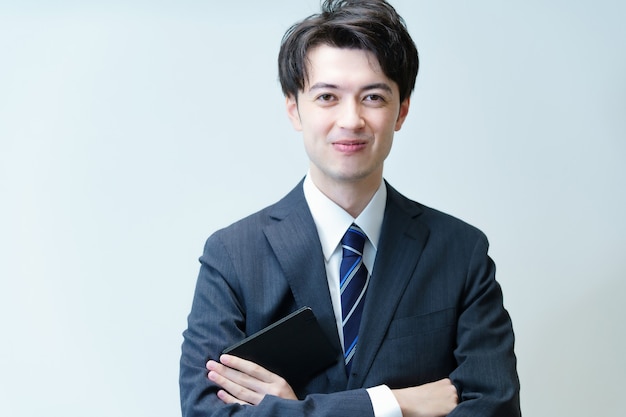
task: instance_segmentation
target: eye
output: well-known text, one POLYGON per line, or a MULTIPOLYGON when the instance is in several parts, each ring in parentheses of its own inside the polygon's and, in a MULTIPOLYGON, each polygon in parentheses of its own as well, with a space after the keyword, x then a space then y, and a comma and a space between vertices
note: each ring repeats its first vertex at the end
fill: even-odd
POLYGON ((370 94, 366 96, 365 95, 364 101, 367 101, 377 103, 377 102, 382 103, 386 101, 385 98, 380 95, 376 94, 370 94))
POLYGON ((325 93, 318 96, 317 96, 316 100, 323 102, 330 102, 334 100, 335 99, 334 95, 333 95, 329 93, 325 93))

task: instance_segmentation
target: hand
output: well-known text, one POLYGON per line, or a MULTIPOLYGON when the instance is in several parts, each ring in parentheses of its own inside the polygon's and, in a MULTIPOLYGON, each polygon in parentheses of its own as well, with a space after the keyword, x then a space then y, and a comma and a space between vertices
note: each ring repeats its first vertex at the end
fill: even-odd
POLYGON ((403 417, 443 417, 449 414, 455 408, 458 403, 458 396, 456 388, 448 378, 419 386, 392 390, 392 392, 400 405, 403 417))
POLYGON ((206 365, 208 371, 208 378, 223 388, 216 394, 225 404, 235 403, 251 405, 257 405, 267 394, 286 399, 298 400, 289 384, 281 377, 252 362, 230 355, 222 355, 219 362, 209 360, 206 365))

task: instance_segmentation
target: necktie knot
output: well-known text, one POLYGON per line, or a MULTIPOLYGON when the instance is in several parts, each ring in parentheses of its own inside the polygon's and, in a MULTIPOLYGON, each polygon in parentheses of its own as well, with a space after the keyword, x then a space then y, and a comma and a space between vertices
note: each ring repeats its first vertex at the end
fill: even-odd
POLYGON ((356 224, 352 224, 348 230, 347 230, 342 239, 341 242, 343 250, 343 256, 362 256, 363 251, 365 243, 366 236, 364 232, 356 224))

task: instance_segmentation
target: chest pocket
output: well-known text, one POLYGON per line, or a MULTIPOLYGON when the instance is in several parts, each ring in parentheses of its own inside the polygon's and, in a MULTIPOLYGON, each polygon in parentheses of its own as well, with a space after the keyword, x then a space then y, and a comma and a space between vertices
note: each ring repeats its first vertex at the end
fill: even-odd
POLYGON ((393 321, 390 326, 388 335, 388 339, 395 339, 405 337, 412 336, 434 332, 456 325, 456 308, 450 308, 426 314, 400 318, 393 321))

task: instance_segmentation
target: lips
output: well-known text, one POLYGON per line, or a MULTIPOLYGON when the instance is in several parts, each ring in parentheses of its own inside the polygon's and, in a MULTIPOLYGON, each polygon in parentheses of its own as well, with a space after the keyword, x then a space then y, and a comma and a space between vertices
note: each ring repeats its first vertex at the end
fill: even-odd
POLYGON ((334 141, 332 144, 335 149, 341 152, 348 153, 352 153, 357 152, 367 147, 367 141, 361 140, 340 140, 338 141, 334 141))

